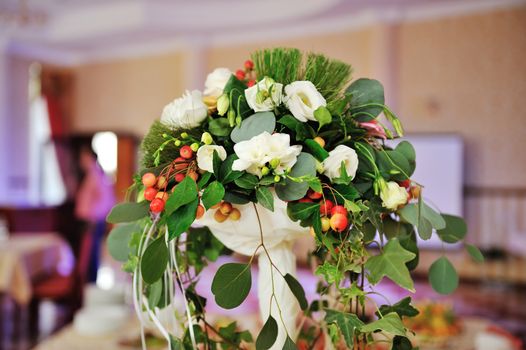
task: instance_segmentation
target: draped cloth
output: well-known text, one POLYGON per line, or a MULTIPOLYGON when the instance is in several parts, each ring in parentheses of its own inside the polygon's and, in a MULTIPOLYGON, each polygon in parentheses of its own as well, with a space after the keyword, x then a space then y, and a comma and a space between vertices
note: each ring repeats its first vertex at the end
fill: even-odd
POLYGON ((282 276, 288 273, 296 278, 296 258, 292 250, 292 244, 295 239, 308 233, 309 229, 302 227, 288 217, 286 208, 287 204, 280 200, 274 193, 274 213, 258 204, 234 205, 241 211, 241 217, 239 221, 233 221, 229 219, 222 223, 215 221, 213 217, 215 210, 208 210, 202 218, 195 223, 209 227, 215 237, 230 249, 240 254, 252 256, 257 248, 261 243, 261 237, 257 214, 259 214, 263 236, 263 242, 275 268, 273 267, 264 249, 260 247, 258 251, 259 276, 258 281, 258 294, 261 318, 264 323, 268 319, 269 312, 278 324, 278 337, 271 350, 281 350, 288 334, 294 341, 298 334, 296 327, 296 318, 300 310, 298 303, 282 276), (275 299, 271 298, 274 289, 275 299), (278 304, 281 311, 281 316, 278 308, 278 304))

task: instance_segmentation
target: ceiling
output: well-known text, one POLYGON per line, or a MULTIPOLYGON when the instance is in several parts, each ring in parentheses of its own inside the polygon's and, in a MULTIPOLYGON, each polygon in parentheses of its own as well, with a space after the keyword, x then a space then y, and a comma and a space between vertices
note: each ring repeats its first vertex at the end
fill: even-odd
POLYGON ((0 0, 0 44, 9 51, 34 56, 46 60, 69 64, 78 64, 86 61, 108 59, 120 53, 145 52, 228 44, 243 41, 325 32, 359 27, 375 22, 410 20, 426 17, 478 11, 499 6, 525 4, 526 0, 271 0, 260 1, 254 0, 49 0, 0 0))

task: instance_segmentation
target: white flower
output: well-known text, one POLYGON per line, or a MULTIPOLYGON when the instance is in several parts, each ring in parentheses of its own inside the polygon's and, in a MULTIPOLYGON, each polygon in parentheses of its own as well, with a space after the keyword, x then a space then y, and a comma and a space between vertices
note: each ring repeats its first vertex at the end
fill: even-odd
POLYGON ((309 81, 296 81, 284 87, 286 96, 284 102, 295 118, 302 122, 307 122, 308 120, 315 121, 314 114, 315 110, 322 106, 326 106, 326 101, 322 95, 317 90, 313 83, 309 81))
POLYGON ((290 168, 296 163, 298 154, 300 154, 302 147, 297 145, 290 147, 290 135, 277 133, 271 135, 267 131, 251 138, 250 140, 242 141, 234 145, 234 151, 239 158, 233 162, 232 170, 242 171, 246 170, 249 173, 262 177, 262 168, 272 161, 275 174, 282 174, 285 170, 290 168))
POLYGON ((332 180, 341 177, 341 167, 343 162, 347 174, 352 180, 356 173, 358 166, 358 158, 357 154, 355 150, 347 146, 343 145, 336 146, 336 148, 329 152, 329 156, 323 161, 324 174, 332 180))
POLYGON ((382 200, 382 205, 386 208, 391 210, 395 210, 401 205, 407 203, 408 198, 408 194, 406 188, 399 186, 395 181, 389 181, 386 185, 382 187, 380 193, 380 197, 382 200))
POLYGON ((213 173, 213 154, 215 150, 218 154, 218 155, 221 160, 225 160, 227 156, 225 149, 221 146, 213 145, 203 145, 198 149, 197 154, 197 164, 200 169, 206 171, 213 173))
POLYGON ((232 73, 229 69, 225 68, 217 68, 208 75, 205 82, 205 86, 204 95, 211 96, 218 98, 219 96, 223 94, 224 87, 232 75, 232 73))
POLYGON ((190 92, 188 90, 182 97, 176 99, 164 107, 161 118, 161 122, 166 125, 176 128, 188 129, 197 127, 205 120, 208 114, 208 107, 203 103, 201 91, 194 90, 190 92))
POLYGON ((282 95, 283 85, 275 82, 271 78, 266 77, 253 86, 245 90, 245 97, 249 106, 256 112, 270 111, 281 104, 282 100, 282 95))

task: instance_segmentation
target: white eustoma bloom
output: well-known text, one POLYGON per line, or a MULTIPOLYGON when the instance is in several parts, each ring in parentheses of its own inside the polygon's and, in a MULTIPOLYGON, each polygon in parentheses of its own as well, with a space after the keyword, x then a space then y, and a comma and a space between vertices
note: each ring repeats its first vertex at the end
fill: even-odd
POLYGON ((208 107, 203 103, 201 91, 196 90, 188 91, 181 97, 176 99, 164 107, 161 118, 161 122, 166 125, 176 128, 181 128, 185 129, 194 128, 200 125, 207 117, 208 113, 208 107))
POLYGON ((245 90, 245 97, 249 106, 256 112, 271 111, 281 104, 282 100, 282 95, 283 85, 275 82, 271 78, 265 77, 255 85, 245 90))
POLYGON ((327 105, 325 98, 319 93, 313 83, 309 81, 296 81, 284 87, 285 95, 284 102, 295 118, 302 122, 307 122, 308 120, 315 121, 314 113, 319 107, 327 105))
POLYGON ((229 69, 225 68, 217 68, 208 75, 205 82, 205 86, 204 95, 208 96, 212 96, 217 98, 223 94, 223 91, 226 84, 231 77, 232 73, 229 69))
POLYGON ((341 177, 341 173, 342 161, 344 165, 347 174, 352 180, 355 176, 358 166, 359 161, 358 156, 355 150, 347 146, 343 145, 336 146, 336 148, 329 152, 329 156, 323 161, 324 174, 332 180, 341 177))
POLYGON ((239 171, 246 171, 259 177, 263 175, 261 169, 272 160, 274 164, 274 174, 281 174, 287 169, 291 168, 297 162, 297 156, 300 154, 302 147, 298 145, 290 146, 290 135, 281 133, 269 134, 268 132, 264 132, 251 138, 250 140, 242 141, 234 145, 234 150, 239 159, 233 161, 232 169, 239 171))
POLYGON ((389 181, 386 185, 382 187, 380 193, 380 197, 382 200, 382 205, 386 208, 391 210, 395 210, 401 205, 407 203, 408 195, 407 191, 404 187, 400 186, 394 181, 389 181))
POLYGON ((212 145, 203 145, 198 149, 197 154, 197 164, 200 169, 206 171, 213 173, 213 154, 215 150, 218 154, 218 155, 221 160, 225 160, 227 156, 226 150, 222 146, 212 145))

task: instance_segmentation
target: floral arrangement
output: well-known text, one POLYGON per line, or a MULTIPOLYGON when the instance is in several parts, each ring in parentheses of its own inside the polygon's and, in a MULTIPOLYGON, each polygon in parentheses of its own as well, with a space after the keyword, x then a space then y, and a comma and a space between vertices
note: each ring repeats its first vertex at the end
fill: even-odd
MULTIPOLYGON (((465 237, 466 227, 462 218, 438 212, 424 202, 421 185, 411 179, 416 163, 415 151, 409 142, 389 142, 404 134, 400 121, 384 103, 383 86, 374 79, 359 79, 350 83, 352 68, 345 63, 317 54, 304 54, 295 49, 278 48, 258 51, 235 74, 225 68, 215 69, 206 79, 204 93, 194 90, 168 104, 143 140, 141 167, 129 192, 129 200, 114 207, 108 217, 108 222, 116 224, 108 239, 110 252, 132 273, 136 311, 142 321, 154 323, 173 349, 250 349, 295 349, 301 344, 317 344, 321 338, 328 348, 362 348, 377 341, 373 334, 383 333, 394 349, 411 349, 402 317, 415 316, 410 297, 392 305, 377 305, 374 319, 368 318, 365 308, 380 281, 386 277, 408 291, 415 292, 410 272, 418 263, 417 236, 427 241, 434 230, 445 243, 456 243, 465 237), (233 251, 249 256, 249 262, 224 264, 216 272, 211 288, 216 303, 226 309, 236 308, 245 300, 252 286, 251 263, 258 256, 260 270, 258 286, 263 327, 255 337, 234 323, 217 329, 206 318, 206 300, 196 292, 200 273, 207 263, 233 251), (308 303, 302 284, 295 278, 295 261, 290 242, 310 232, 317 245, 310 258, 315 275, 319 276, 318 298, 308 303), (179 304, 180 312, 169 312, 168 322, 161 313, 179 304), (305 332, 298 332, 306 324, 313 325, 305 332)), ((458 284, 457 272, 446 256, 442 256, 432 264, 429 273, 430 284, 440 293, 450 294, 458 284)), ((466 244, 469 253, 480 260, 480 251, 466 244)))

